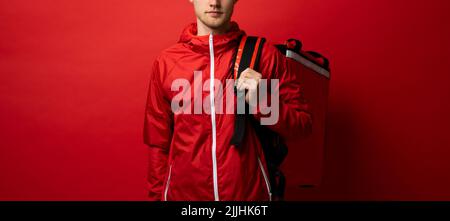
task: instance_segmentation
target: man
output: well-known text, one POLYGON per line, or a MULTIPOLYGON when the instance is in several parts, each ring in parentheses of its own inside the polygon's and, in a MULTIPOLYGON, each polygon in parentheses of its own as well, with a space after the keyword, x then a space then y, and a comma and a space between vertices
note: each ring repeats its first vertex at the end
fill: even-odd
MULTIPOLYGON (((231 73, 233 59, 241 37, 245 34, 231 18, 237 0, 189 0, 193 5, 198 22, 186 26, 178 43, 162 52, 153 64, 146 108, 144 131, 144 141, 149 147, 148 189, 150 200, 183 200, 228 201, 232 200, 247 201, 262 201, 271 200, 271 193, 266 164, 261 145, 253 128, 247 123, 243 143, 238 147, 230 144, 234 130, 235 114, 217 113, 217 99, 225 94, 225 90, 217 90, 215 83, 206 83, 203 88, 210 89, 201 91, 202 100, 207 101, 206 110, 199 114, 175 114, 172 108, 174 99, 180 91, 174 91, 173 83, 180 79, 195 85, 198 74, 204 80, 217 80, 221 82, 233 77, 231 73)), ((274 46, 266 43, 263 48, 257 71, 250 69, 243 71, 237 82, 237 89, 247 91, 245 101, 249 102, 252 97, 258 96, 257 90, 261 79, 279 79, 279 118, 276 124, 267 126, 285 138, 291 136, 305 128, 311 123, 310 115, 306 112, 306 104, 301 102, 300 87, 296 73, 291 73, 284 57, 274 46)), ((264 115, 259 110, 250 116, 259 121, 264 115)), ((225 84, 226 90, 235 85, 225 84)))

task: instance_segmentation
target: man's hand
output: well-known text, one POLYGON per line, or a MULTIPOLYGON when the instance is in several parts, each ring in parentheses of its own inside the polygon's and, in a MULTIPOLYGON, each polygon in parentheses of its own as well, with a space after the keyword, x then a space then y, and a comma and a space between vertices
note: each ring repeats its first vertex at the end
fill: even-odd
POLYGON ((238 80, 237 81, 237 87, 236 85, 237 90, 245 90, 247 91, 245 99, 246 102, 250 104, 249 100, 254 99, 258 99, 257 95, 258 89, 259 84, 262 77, 262 75, 258 72, 250 68, 248 68, 242 72, 238 80))

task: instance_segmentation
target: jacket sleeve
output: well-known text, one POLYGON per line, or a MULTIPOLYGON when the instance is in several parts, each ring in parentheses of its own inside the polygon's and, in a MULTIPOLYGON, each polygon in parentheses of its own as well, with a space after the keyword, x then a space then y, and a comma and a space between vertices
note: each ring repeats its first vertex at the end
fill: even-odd
POLYGON ((171 110, 169 101, 165 98, 162 86, 161 69, 158 61, 155 60, 151 73, 145 112, 144 127, 143 135, 144 143, 148 145, 148 170, 147 179, 148 195, 151 200, 158 201, 162 200, 164 183, 167 170, 169 150, 171 140, 173 131, 173 115, 171 110))
MULTIPOLYGON (((292 136, 297 136, 306 134, 311 131, 311 125, 312 121, 308 106, 302 88, 302 83, 300 80, 300 73, 297 73, 299 70, 293 62, 289 62, 285 56, 275 48, 272 44, 266 43, 262 51, 259 69, 264 78, 268 79, 269 82, 267 88, 269 91, 267 94, 266 99, 262 99, 264 105, 271 105, 270 92, 270 79, 278 79, 280 83, 276 86, 279 96, 279 117, 277 122, 273 125, 266 125, 279 134, 284 138, 288 138, 292 136)), ((256 119, 260 121, 262 117, 267 117, 271 114, 262 114, 258 107, 256 114, 253 115, 256 119)))

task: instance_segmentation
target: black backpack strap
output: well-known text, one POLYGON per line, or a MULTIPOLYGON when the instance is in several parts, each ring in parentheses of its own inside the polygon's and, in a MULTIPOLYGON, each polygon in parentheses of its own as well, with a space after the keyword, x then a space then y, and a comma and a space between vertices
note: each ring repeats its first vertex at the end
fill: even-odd
MULTIPOLYGON (((265 38, 256 37, 252 36, 246 36, 244 35, 241 39, 236 55, 234 65, 233 74, 235 82, 240 76, 242 72, 248 68, 254 69, 258 66, 262 50, 265 40, 265 38)), ((236 114, 235 119, 234 132, 231 140, 231 144, 237 146, 237 147, 241 145, 244 137, 245 131, 245 121, 246 115, 244 114, 236 114)), ((246 113, 248 108, 246 106, 246 113)), ((235 85, 235 93, 236 91, 236 87, 235 85)))

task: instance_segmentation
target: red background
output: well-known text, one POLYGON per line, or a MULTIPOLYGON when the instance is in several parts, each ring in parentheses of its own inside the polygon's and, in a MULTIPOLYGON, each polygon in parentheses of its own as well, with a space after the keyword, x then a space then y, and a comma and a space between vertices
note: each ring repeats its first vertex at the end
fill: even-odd
MULTIPOLYGON (((158 52, 176 42, 183 27, 195 19, 189 1, 171 0, 162 1, 74 0, 69 1, 47 0, 0 0, 0 200, 145 200, 146 148, 142 141, 143 114, 151 64, 158 52)), ((317 1, 281 0, 275 1, 241 0, 236 7, 234 20, 249 34, 266 36, 272 41, 281 42, 290 37, 302 39, 307 49, 319 51, 332 60, 332 76, 326 145, 327 149, 324 182, 320 189, 301 191, 301 199, 322 200, 450 200, 450 161, 449 76, 450 2, 443 0, 418 1, 414 0, 325 0, 317 1)))

